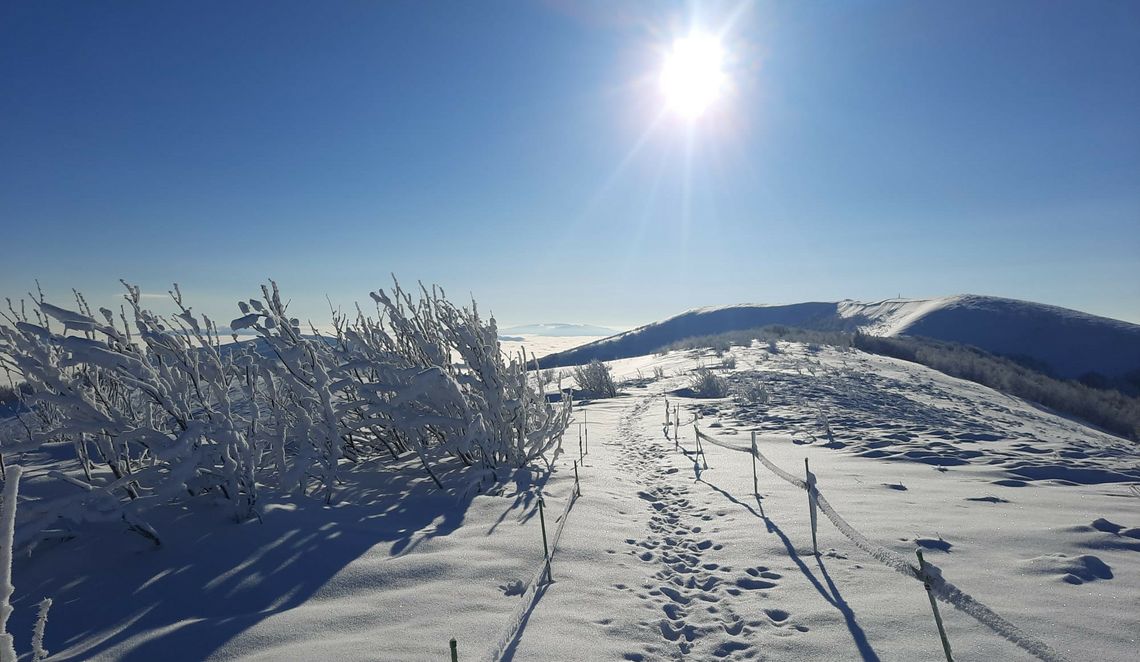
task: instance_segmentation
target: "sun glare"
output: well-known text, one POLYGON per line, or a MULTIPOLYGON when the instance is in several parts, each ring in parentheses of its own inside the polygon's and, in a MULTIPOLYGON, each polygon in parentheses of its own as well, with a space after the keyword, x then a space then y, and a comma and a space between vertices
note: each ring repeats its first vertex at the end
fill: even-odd
POLYGON ((720 40, 710 35, 697 34, 676 40, 671 51, 666 57, 660 78, 661 90, 670 109, 687 119, 695 119, 704 113, 720 96, 725 83, 726 76, 723 70, 724 52, 720 40))

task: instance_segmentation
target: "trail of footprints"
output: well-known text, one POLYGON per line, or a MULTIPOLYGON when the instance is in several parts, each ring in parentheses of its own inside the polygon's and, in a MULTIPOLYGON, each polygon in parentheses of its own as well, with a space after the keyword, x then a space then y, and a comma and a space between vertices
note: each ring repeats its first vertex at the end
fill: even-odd
MULTIPOLYGON (((723 547, 704 534, 716 517, 727 514, 696 505, 689 499, 690 487, 673 475, 678 473, 666 457, 669 450, 644 438, 635 431, 634 422, 646 410, 643 402, 621 421, 619 431, 623 442, 618 466, 634 474, 645 488, 637 494, 652 511, 645 539, 625 539, 630 553, 654 570, 643 590, 636 593, 646 606, 659 614, 653 619, 642 621, 642 625, 657 629, 663 643, 646 651, 626 654, 625 660, 641 661, 665 657, 679 659, 687 657, 700 647, 700 654, 722 659, 752 659, 759 654, 758 637, 750 636, 759 628, 768 627, 787 635, 808 631, 804 625, 791 625, 789 612, 775 608, 763 610, 766 618, 745 620, 732 609, 732 598, 748 595, 761 600, 767 596, 766 591, 778 588, 781 575, 761 565, 738 571, 705 558, 723 547)), ((629 591, 636 590, 620 583, 615 589, 629 591)))

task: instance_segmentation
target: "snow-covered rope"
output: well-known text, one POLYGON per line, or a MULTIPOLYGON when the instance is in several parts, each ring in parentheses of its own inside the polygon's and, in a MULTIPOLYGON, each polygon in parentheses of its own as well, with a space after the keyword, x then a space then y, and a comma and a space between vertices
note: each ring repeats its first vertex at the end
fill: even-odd
MULTIPOLYGON (((499 662, 517 635, 526 615, 537 601, 538 590, 547 571, 547 561, 545 557, 539 568, 528 584, 522 600, 510 618, 508 624, 493 650, 485 659, 489 662, 499 662)), ((561 516, 558 525, 550 542, 550 556, 553 556, 570 511, 578 496, 578 490, 574 488, 561 516)))
MULTIPOLYGON (((926 563, 926 573, 922 571, 898 553, 874 543, 858 531, 837 512, 820 492, 817 486, 813 488, 816 504, 841 533, 862 550, 888 567, 906 576, 926 583, 937 598, 964 612, 1002 637, 1045 662, 1061 662, 1068 659, 1043 642, 1029 635, 975 599, 944 579, 936 566, 926 563)), ((765 467, 784 480, 801 489, 808 490, 809 486, 805 481, 783 470, 761 453, 757 447, 754 455, 765 467)), ((717 440, 698 430, 697 435, 703 440, 726 449, 751 454, 754 450, 717 440)))

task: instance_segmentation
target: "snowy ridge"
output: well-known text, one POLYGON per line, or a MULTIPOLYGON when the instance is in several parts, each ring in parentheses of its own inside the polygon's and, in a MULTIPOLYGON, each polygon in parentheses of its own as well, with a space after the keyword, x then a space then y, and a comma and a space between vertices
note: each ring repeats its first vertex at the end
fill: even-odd
POLYGON ((670 318, 539 359, 543 368, 580 364, 593 359, 608 360, 650 354, 685 338, 729 332, 776 324, 810 329, 864 333, 883 336, 912 335, 972 345, 996 354, 1028 358, 1046 365, 1059 377, 1074 378, 1091 372, 1115 378, 1140 369, 1140 325, 1049 305, 996 297, 969 294, 927 299, 892 299, 867 303, 849 300, 778 305, 745 304, 694 309, 670 318))
POLYGON ((1043 642, 1032 637, 971 596, 962 591, 942 577, 941 570, 927 562, 925 573, 895 552, 872 542, 848 522, 834 509, 815 485, 811 485, 783 470, 754 448, 743 448, 719 441, 697 429, 696 433, 702 440, 727 449, 753 454, 767 468, 783 480, 801 489, 813 492, 816 506, 825 513, 839 531, 859 548, 888 567, 906 576, 926 583, 939 599, 966 613, 1002 637, 1045 662, 1062 662, 1067 659, 1043 642))

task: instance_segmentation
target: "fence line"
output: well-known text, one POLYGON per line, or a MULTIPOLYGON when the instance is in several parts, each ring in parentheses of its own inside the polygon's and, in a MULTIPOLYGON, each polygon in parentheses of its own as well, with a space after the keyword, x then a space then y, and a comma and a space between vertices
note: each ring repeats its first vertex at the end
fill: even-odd
MULTIPOLYGON (((763 465, 779 477, 796 487, 806 490, 812 489, 818 506, 841 533, 849 539, 859 548, 880 562, 903 575, 926 583, 937 598, 974 618, 1000 636, 1044 662, 1062 662, 1068 659, 1043 642, 1031 636, 943 578, 940 569, 928 563, 924 564, 925 572, 894 551, 873 543, 842 517, 829 503, 816 486, 809 487, 805 481, 783 470, 756 449, 755 456, 763 465)), ((697 434, 703 440, 729 450, 753 454, 753 449, 723 442, 697 430, 697 434)))
POLYGON ((537 602, 539 588, 543 585, 543 577, 547 574, 548 562, 553 556, 567 520, 569 513, 579 496, 577 481, 571 491, 570 497, 559 519, 557 527, 551 539, 549 557, 545 557, 539 568, 528 584, 522 600, 512 615, 504 631, 493 650, 484 659, 490 662, 499 662, 518 634, 522 624, 528 613, 537 602))

